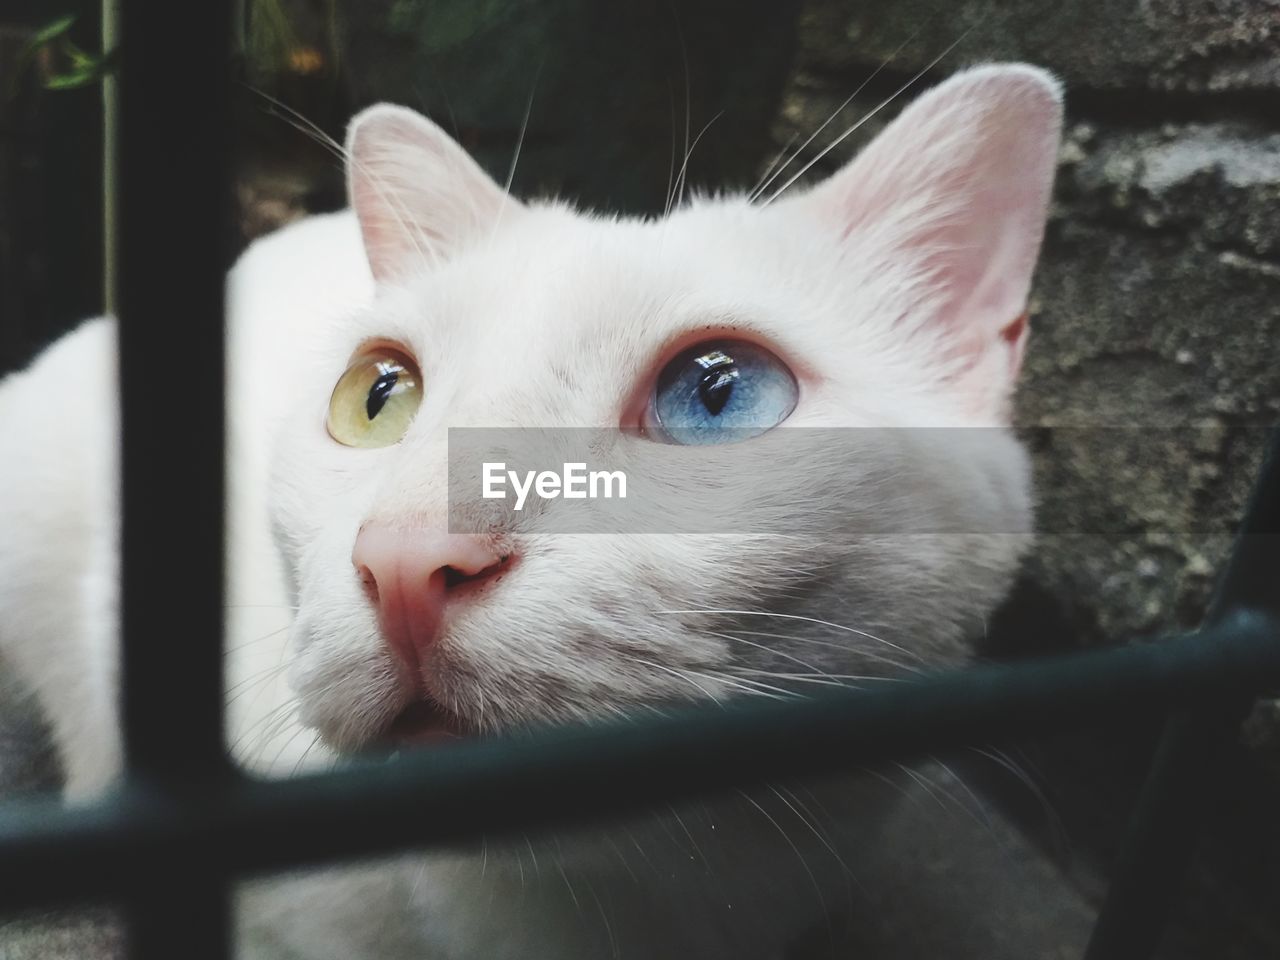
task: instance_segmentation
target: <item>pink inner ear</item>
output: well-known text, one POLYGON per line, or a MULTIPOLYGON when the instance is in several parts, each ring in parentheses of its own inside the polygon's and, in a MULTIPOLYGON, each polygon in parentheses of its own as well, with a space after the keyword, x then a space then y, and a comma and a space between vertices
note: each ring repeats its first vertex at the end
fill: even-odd
MULTIPOLYGON (((1032 165, 1028 184, 1028 169, 1007 169, 1004 163, 994 162, 985 168, 975 165, 999 158, 978 155, 967 179, 947 176, 935 186, 952 212, 943 214, 943 222, 906 242, 904 248, 917 254, 916 265, 929 280, 934 291, 932 325, 945 331, 948 357, 962 361, 967 354, 972 362, 998 338, 1011 342, 1004 332, 1024 311, 1041 240, 1046 199, 1036 176, 1041 170, 1032 165)), ((1000 150, 999 157, 1015 156, 1000 150)))
POLYGON ((804 201, 821 206, 823 215, 840 217, 846 243, 875 244, 879 256, 924 280, 928 294, 909 316, 916 329, 933 331, 928 341, 940 344, 945 364, 964 388, 992 398, 1008 394, 1020 364, 1026 324, 1021 322, 1042 237, 1057 154, 1061 115, 1058 87, 1046 73, 1026 66, 989 66, 961 73, 914 102, 858 157, 804 201), (997 372, 989 362, 993 348, 1008 356, 997 372))
POLYGON ((1008 354, 1008 373, 1010 381, 1016 381, 1021 369, 1026 344, 1030 331, 1029 314, 1024 312, 1000 331, 1000 338, 1008 354))
POLYGON ((353 120, 347 139, 349 201, 356 212, 373 275, 379 283, 394 282, 413 272, 434 269, 477 236, 493 232, 504 216, 515 217, 522 206, 510 197, 438 126, 409 109, 383 104, 369 108, 353 120))
POLYGON ((985 340, 1024 310, 1042 237, 1057 146, 1056 126, 1046 137, 1018 122, 1024 118, 1014 114, 1001 122, 989 122, 990 136, 981 140, 963 177, 943 179, 941 189, 949 192, 955 212, 934 234, 935 250, 929 254, 945 284, 946 321, 985 340))

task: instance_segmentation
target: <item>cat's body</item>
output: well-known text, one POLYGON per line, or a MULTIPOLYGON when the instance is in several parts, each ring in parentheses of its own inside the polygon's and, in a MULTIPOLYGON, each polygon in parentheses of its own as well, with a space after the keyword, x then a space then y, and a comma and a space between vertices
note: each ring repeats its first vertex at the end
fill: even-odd
MULTIPOLYGON (((40 698, 62 756, 68 795, 89 798, 117 777, 122 757, 115 700, 118 537, 115 531, 119 433, 116 422, 114 320, 101 318, 88 322, 41 354, 31 366, 0 383, 0 460, 23 468, 0 471, 0 500, 20 523, 9 521, 0 560, 0 656, 40 698)), ((351 215, 320 217, 267 239, 237 265, 228 281, 229 463, 227 603, 229 743, 235 743, 241 730, 261 734, 268 713, 279 706, 284 677, 262 673, 282 660, 291 608, 267 513, 271 425, 265 422, 302 374, 285 368, 316 319, 367 303, 373 290, 351 215)), ((308 741, 295 736, 298 727, 291 724, 242 748, 241 755, 257 769, 292 769, 308 741), (276 756, 291 737, 290 753, 276 756)))
MULTIPOLYGON (((752 692, 776 695, 818 684, 955 662, 1009 584, 1026 539, 1031 500, 1024 454, 1004 427, 1023 342, 1022 314, 1047 202, 1059 121, 1056 88, 1041 72, 1017 67, 973 70, 921 100, 856 162, 811 193, 759 208, 739 198, 699 201, 658 223, 587 218, 559 205, 527 207, 505 196, 445 135, 407 111, 378 107, 355 125, 350 143, 353 212, 313 219, 256 244, 229 278, 229 744, 243 764, 279 776, 371 741, 424 692, 446 713, 449 730, 488 731, 752 692), (788 365, 797 393, 786 426, 878 428, 794 470, 765 465, 751 503, 787 535, 554 535, 551 508, 484 534, 446 534, 446 427, 618 427, 636 470, 662 470, 670 487, 702 484, 717 448, 658 444, 646 428, 653 378, 689 345, 761 344, 788 365), (330 396, 351 360, 388 341, 414 364, 422 399, 393 441, 368 450, 337 442, 330 396), (907 515, 911 529, 858 536, 856 518, 907 515), (404 609, 430 614, 431 630, 405 624, 404 609), (913 428, 989 428, 922 434, 913 428)), ((245 937, 262 955, 428 957, 781 957, 799 937, 855 905, 848 874, 891 792, 848 781, 806 796, 772 786, 627 825, 493 853, 444 854, 255 890, 246 899, 245 937)), ((0 503, 8 518, 0 560, 0 656, 37 695, 54 728, 72 796, 92 796, 119 772, 115 695, 114 370, 111 321, 96 320, 0 385, 0 503)))

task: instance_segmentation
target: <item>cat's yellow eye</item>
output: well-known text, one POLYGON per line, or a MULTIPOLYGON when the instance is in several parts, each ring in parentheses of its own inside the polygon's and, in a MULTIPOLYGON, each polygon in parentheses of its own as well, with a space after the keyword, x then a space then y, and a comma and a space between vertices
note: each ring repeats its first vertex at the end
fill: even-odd
POLYGON ((405 434, 421 402, 422 396, 421 376, 415 361, 403 352, 388 346, 376 346, 358 353, 337 383, 330 399, 327 421, 328 432, 337 442, 352 447, 375 448, 397 443, 405 434))

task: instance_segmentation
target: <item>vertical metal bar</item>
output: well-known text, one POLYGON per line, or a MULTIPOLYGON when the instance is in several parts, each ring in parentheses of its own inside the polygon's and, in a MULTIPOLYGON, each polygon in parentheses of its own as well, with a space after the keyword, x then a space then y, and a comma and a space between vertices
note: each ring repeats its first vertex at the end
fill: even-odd
MULTIPOLYGON (((1215 709, 1176 713, 1169 719, 1133 813, 1130 826, 1116 864, 1111 885, 1087 949, 1085 960, 1139 960, 1153 955, 1209 812, 1216 785, 1222 781, 1221 767, 1250 705, 1233 701, 1215 709)), ((1206 618, 1206 626, 1218 625, 1229 615, 1247 611, 1280 612, 1280 596, 1273 581, 1280 564, 1280 432, 1272 431, 1264 463, 1234 548, 1206 618)))
POLYGON ((223 289, 229 197, 227 170, 228 11, 222 3, 174 4, 165 0, 123 0, 120 31, 124 53, 119 82, 119 222, 120 372, 123 424, 123 630, 126 746, 131 772, 171 781, 202 777, 223 761, 222 721, 223 289))
MULTIPOLYGON (((128 769, 135 788, 157 791, 177 804, 203 796, 227 770, 222 733, 223 401, 223 281, 229 233, 229 6, 220 2, 174 3, 169 0, 120 0, 113 33, 121 42, 116 143, 119 342, 123 448, 122 607, 123 721, 128 769)), ((124 891, 134 958, 226 956, 227 884, 216 868, 216 852, 195 843, 176 848, 161 868, 131 879, 124 891)))
POLYGON ((131 960, 189 958, 196 960, 221 960, 231 955, 229 936, 230 927, 225 880, 219 876, 180 876, 159 879, 147 889, 145 899, 135 899, 131 907, 128 928, 128 947, 131 960))
MULTIPOLYGON (((117 79, 111 71, 102 78, 103 118, 103 154, 102 158, 103 190, 102 220, 103 226, 103 290, 104 312, 110 315, 118 315, 117 288, 117 266, 115 249, 117 212, 117 177, 116 164, 118 157, 116 138, 118 132, 117 111, 118 100, 117 79)), ((102 50, 105 56, 117 48, 119 38, 117 33, 119 26, 119 0, 102 0, 101 9, 102 50)))

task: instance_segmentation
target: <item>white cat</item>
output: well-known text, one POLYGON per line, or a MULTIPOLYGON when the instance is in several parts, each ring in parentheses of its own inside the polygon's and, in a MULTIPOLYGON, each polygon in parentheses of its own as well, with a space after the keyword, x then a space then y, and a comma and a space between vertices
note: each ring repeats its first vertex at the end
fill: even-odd
MULTIPOLYGON (((229 276, 229 744, 251 770, 282 775, 376 741, 500 731, 531 722, 599 718, 669 702, 784 692, 955 661, 1008 587, 1027 539, 1032 501, 1026 456, 1005 427, 1026 336, 1025 305, 1046 215, 1060 129, 1059 87, 1043 71, 1019 65, 969 69, 919 98, 861 155, 817 188, 757 204, 739 196, 698 199, 659 221, 621 220, 511 199, 439 128, 405 108, 375 106, 353 121, 348 140, 350 212, 314 218, 256 243, 229 276), (447 533, 447 427, 620 427, 636 462, 678 497, 793 427, 881 427, 794 465, 767 462, 735 487, 788 535, 557 535, 554 506, 481 534, 447 533), (762 433, 742 446, 714 443, 723 425, 762 433)), ((555 842, 559 856, 433 856, 256 890, 246 902, 245 949, 312 957, 773 957, 832 906, 824 891, 844 873, 849 837, 875 821, 863 788, 847 783, 823 789, 832 833, 810 829, 801 842, 823 852, 816 867, 751 793, 687 811, 675 837, 665 821, 555 842), (618 848, 635 844, 645 859, 633 869, 618 848)), ((36 694, 53 727, 72 798, 94 795, 120 767, 115 657, 115 454, 113 326, 106 318, 88 323, 0 385, 0 657, 36 694)), ((794 814, 807 804, 772 790, 794 814)))

